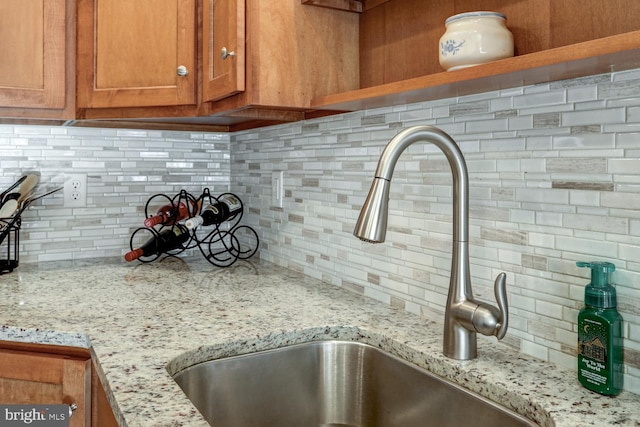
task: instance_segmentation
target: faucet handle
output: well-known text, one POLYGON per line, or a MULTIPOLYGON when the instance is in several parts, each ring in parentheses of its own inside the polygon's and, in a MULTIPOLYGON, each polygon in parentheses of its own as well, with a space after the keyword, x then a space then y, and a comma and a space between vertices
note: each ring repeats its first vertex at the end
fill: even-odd
POLYGON ((495 280, 494 291, 498 307, 482 302, 473 302, 474 308, 473 314, 471 320, 473 330, 488 336, 495 336, 499 339, 504 338, 508 327, 508 306, 506 292, 506 273, 500 273, 495 280))
POLYGON ((494 292, 500 314, 497 327, 496 336, 499 340, 505 337, 508 327, 508 306, 506 288, 506 274, 502 271, 496 278, 494 285, 494 292))

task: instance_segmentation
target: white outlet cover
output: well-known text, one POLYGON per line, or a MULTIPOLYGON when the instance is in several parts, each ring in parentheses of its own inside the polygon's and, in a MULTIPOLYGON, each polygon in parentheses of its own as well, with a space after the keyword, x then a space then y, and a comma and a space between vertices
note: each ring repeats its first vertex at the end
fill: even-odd
POLYGON ((87 203, 87 174, 66 174, 65 177, 63 193, 64 207, 68 208, 79 207, 86 207, 87 203))

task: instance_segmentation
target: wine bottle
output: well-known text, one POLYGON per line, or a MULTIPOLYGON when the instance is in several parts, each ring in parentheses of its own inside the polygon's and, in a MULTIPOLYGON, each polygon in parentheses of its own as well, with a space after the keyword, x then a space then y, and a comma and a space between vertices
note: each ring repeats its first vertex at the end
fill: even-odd
POLYGON ((158 209, 155 215, 145 219, 144 224, 147 227, 152 227, 156 225, 171 225, 183 219, 189 218, 189 209, 186 203, 181 200, 176 203, 165 205, 158 209))
POLYGON ((142 256, 150 256, 173 250, 178 248, 188 240, 190 236, 189 232, 183 227, 175 224, 173 227, 162 229, 156 236, 156 234, 139 247, 125 254, 124 258, 128 263, 142 256))
POLYGON ((200 214, 189 219, 185 222, 185 226, 189 229, 193 229, 201 225, 205 226, 215 224, 219 224, 233 217, 242 211, 242 204, 238 198, 232 194, 222 194, 215 203, 211 204, 204 208, 200 214))

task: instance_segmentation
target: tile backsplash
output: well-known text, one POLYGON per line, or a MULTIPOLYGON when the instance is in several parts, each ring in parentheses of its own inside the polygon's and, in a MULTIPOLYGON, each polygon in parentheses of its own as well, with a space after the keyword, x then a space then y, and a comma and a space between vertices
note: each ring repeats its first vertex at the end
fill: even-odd
MULTIPOLYGON (((145 204, 152 195, 163 193, 172 197, 182 189, 199 195, 207 186, 213 194, 229 191, 230 169, 229 135, 185 132, 169 132, 130 130, 0 125, 0 189, 8 188, 24 171, 36 170, 41 172, 41 185, 45 186, 64 178, 65 173, 85 173, 88 179, 87 208, 65 208, 61 191, 39 201, 25 211, 21 229, 20 263, 56 260, 120 256, 129 245, 131 232, 143 225, 145 204)), ((164 202, 165 198, 157 198, 160 202, 154 209, 164 202)))
POLYGON ((23 228, 21 262, 123 255, 131 232, 142 223, 144 203, 150 195, 160 192, 174 193, 183 188, 196 193, 208 186, 214 194, 230 190, 240 195, 248 211, 242 222, 255 227, 261 237, 260 257, 423 316, 441 318, 446 298, 450 269, 452 192, 449 165, 434 145, 414 144, 400 157, 391 188, 389 227, 385 244, 363 244, 351 234, 383 147, 400 129, 414 125, 435 125, 446 131, 458 142, 466 158, 470 177, 470 237, 471 271, 476 298, 493 302, 493 280, 501 270, 507 273, 510 308, 510 329, 505 341, 525 353, 574 369, 577 313, 582 303, 589 272, 576 268, 575 261, 599 259, 614 262, 619 308, 625 320, 625 389, 640 393, 640 70, 625 72, 416 104, 364 111, 231 134, 62 128, 0 125, 0 188, 8 186, 22 170, 42 169, 44 179, 70 170, 87 173, 89 180, 88 208, 64 209, 61 196, 52 197, 27 212, 23 228), (283 208, 272 206, 272 171, 284 171, 285 196, 283 208))
POLYGON ((510 330, 505 341, 525 353, 575 369, 577 314, 583 303, 584 287, 589 281, 589 272, 575 267, 578 260, 607 260, 617 264, 613 279, 617 286, 619 308, 625 320, 625 388, 640 394, 640 70, 513 89, 457 98, 346 114, 284 126, 237 133, 232 136, 231 190, 241 195, 251 208, 250 222, 260 231, 262 246, 260 257, 415 313, 442 319, 447 295, 451 259, 452 205, 451 173, 447 161, 434 145, 414 143, 399 159, 391 185, 389 225, 386 242, 375 245, 359 242, 351 233, 371 183, 379 155, 388 141, 401 129, 414 125, 436 125, 456 139, 466 158, 470 180, 470 244, 472 281, 476 298, 494 303, 493 280, 502 270, 507 273, 510 308, 510 330), (283 208, 271 206, 271 177, 273 171, 284 171, 285 195, 283 208))

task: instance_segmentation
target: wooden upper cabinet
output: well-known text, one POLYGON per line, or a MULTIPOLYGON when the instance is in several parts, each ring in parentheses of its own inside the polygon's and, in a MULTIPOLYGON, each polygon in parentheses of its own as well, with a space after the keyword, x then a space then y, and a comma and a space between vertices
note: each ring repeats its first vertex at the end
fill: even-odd
POLYGON ((78 0, 78 15, 77 98, 78 108, 142 107, 196 104, 196 48, 197 38, 196 15, 196 0, 78 0))
MULTIPOLYGON (((561 1, 547 0, 363 0, 360 16, 360 90, 316 97, 311 103, 312 108, 349 111, 384 107, 453 97, 626 70, 640 67, 640 3, 621 0, 565 0, 561 1), (507 18, 507 25, 514 37, 515 57, 448 72, 441 67, 438 60, 438 40, 445 31, 445 21, 449 16, 474 10, 489 10, 504 13, 507 18)), ((302 0, 308 3, 330 7, 341 3, 346 10, 347 0, 302 0)))
POLYGON ((202 85, 203 91, 203 101, 214 101, 240 92, 245 90, 245 0, 233 0, 225 1, 203 0, 203 38, 202 42, 203 60, 202 85))
POLYGON ((65 61, 67 45, 65 40, 66 28, 66 0, 1 0, 0 5, 0 86, 0 107, 60 109, 65 108, 65 61))
POLYGON ((516 58, 529 54, 593 40, 640 29, 640 2, 629 2, 625 0, 558 0, 435 0, 427 2, 420 0, 389 0, 360 14, 361 36, 361 88, 369 87, 444 72, 439 63, 439 39, 446 31, 445 20, 451 15, 476 10, 488 10, 500 12, 507 16, 506 25, 513 34, 516 58))
POLYGON ((276 1, 268 0, 237 0, 224 2, 205 0, 216 5, 213 14, 205 13, 204 18, 214 22, 213 33, 205 31, 205 46, 213 38, 213 48, 206 49, 213 60, 204 66, 212 67, 205 78, 215 74, 217 66, 224 73, 225 67, 244 67, 245 88, 236 90, 235 96, 215 96, 207 98, 220 100, 210 103, 210 113, 219 117, 223 115, 235 119, 242 117, 252 117, 257 119, 291 121, 291 112, 298 113, 293 120, 299 120, 301 112, 309 109, 311 99, 318 96, 352 90, 359 87, 358 16, 350 12, 313 7, 302 4, 299 0, 276 1), (234 37, 216 35, 216 25, 221 30, 231 28, 226 32, 236 34, 235 57, 221 60, 221 51, 227 41, 232 45, 234 37), (245 3, 244 18, 240 17, 241 4, 236 5, 236 13, 223 7, 233 8, 234 2, 245 3), (240 28, 243 24, 246 55, 243 55, 240 28), (231 18, 224 20, 220 16, 230 17, 237 16, 235 23, 231 18), (218 6, 217 3, 228 3, 228 6, 218 6))

